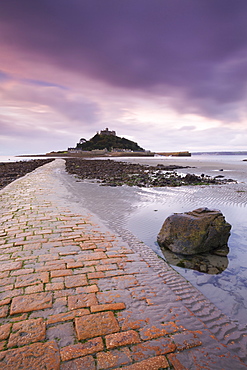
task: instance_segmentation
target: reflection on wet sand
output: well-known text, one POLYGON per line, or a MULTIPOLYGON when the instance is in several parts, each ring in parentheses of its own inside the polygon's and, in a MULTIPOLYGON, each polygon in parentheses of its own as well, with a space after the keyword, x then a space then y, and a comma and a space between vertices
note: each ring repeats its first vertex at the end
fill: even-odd
POLYGON ((174 253, 168 249, 162 247, 161 249, 164 256, 166 260, 170 265, 198 271, 200 272, 214 275, 222 273, 228 266, 228 260, 227 256, 220 256, 215 254, 209 253, 200 254, 194 255, 183 255, 174 253))

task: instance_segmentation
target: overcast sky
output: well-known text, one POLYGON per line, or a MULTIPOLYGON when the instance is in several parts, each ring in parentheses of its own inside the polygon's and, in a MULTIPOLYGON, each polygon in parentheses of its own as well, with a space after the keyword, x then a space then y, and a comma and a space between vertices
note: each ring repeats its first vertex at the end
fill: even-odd
POLYGON ((90 139, 96 132, 107 127, 116 131, 118 136, 129 138, 146 149, 157 151, 168 151, 187 150, 192 151, 247 150, 247 0, 20 0, 3 0, 0 4, 0 155, 42 153, 54 150, 62 150, 76 145, 80 138, 90 139))

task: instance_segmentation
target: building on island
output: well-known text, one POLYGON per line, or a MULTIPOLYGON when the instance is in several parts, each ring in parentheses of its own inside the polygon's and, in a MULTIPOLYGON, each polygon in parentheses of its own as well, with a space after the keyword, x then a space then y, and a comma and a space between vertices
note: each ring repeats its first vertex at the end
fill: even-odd
POLYGON ((138 152, 144 152, 146 151, 136 143, 123 137, 123 138, 117 136, 116 131, 112 131, 107 128, 96 133, 88 142, 85 138, 81 138, 77 144, 75 148, 68 148, 68 153, 75 153, 88 152, 99 155, 105 154, 108 152, 120 153, 119 152, 125 153, 138 152))
POLYGON ((100 133, 100 135, 106 135, 111 136, 109 135, 116 136, 116 132, 114 131, 110 131, 107 127, 105 130, 101 130, 100 133))

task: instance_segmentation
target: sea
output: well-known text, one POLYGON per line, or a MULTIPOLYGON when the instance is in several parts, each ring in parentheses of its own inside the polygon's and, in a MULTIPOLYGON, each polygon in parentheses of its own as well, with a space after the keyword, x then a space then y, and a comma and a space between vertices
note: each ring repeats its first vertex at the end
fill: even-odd
MULTIPOLYGON (((65 172, 57 174, 68 189, 72 201, 99 217, 101 221, 113 231, 120 233, 126 230, 151 248, 173 268, 199 290, 225 314, 242 326, 246 326, 247 319, 247 182, 247 152, 232 153, 195 153, 190 157, 146 157, 130 158, 124 157, 114 158, 114 160, 154 165, 159 164, 176 164, 190 167, 178 170, 177 173, 193 173, 235 180, 224 185, 184 186, 173 188, 160 188, 116 187, 102 186, 95 181, 83 181, 65 172), (226 257, 213 258, 209 256, 193 261, 167 254, 162 251, 157 242, 157 236, 164 221, 170 214, 190 211, 202 207, 220 210, 231 225, 231 234, 228 242, 229 252, 226 257)), ((15 157, 0 157, 0 161, 22 160, 33 158, 15 157)))
MULTIPOLYGON (((0 163, 3 162, 14 162, 25 161, 37 159, 44 159, 47 157, 43 156, 26 156, 28 157, 22 156, 13 156, 9 155, 9 156, 0 155, 0 163)), ((53 157, 56 158, 58 157, 53 157)), ((51 158, 50 156, 49 158, 51 158)))

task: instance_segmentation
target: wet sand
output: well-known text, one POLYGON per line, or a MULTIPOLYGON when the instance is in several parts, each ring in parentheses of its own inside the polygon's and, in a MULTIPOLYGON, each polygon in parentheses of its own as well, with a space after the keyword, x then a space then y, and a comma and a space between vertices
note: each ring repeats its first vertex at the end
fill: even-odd
POLYGON ((196 155, 191 157, 167 157, 137 158, 116 158, 113 160, 120 160, 131 163, 137 163, 145 165, 156 165, 160 164, 169 165, 174 165, 189 166, 192 168, 180 171, 180 172, 200 174, 203 173, 213 177, 213 176, 222 175, 228 178, 233 178, 239 181, 247 181, 247 161, 243 161, 244 157, 237 158, 240 156, 233 157, 225 155, 224 158, 220 155, 217 159, 217 156, 204 156, 196 155))

